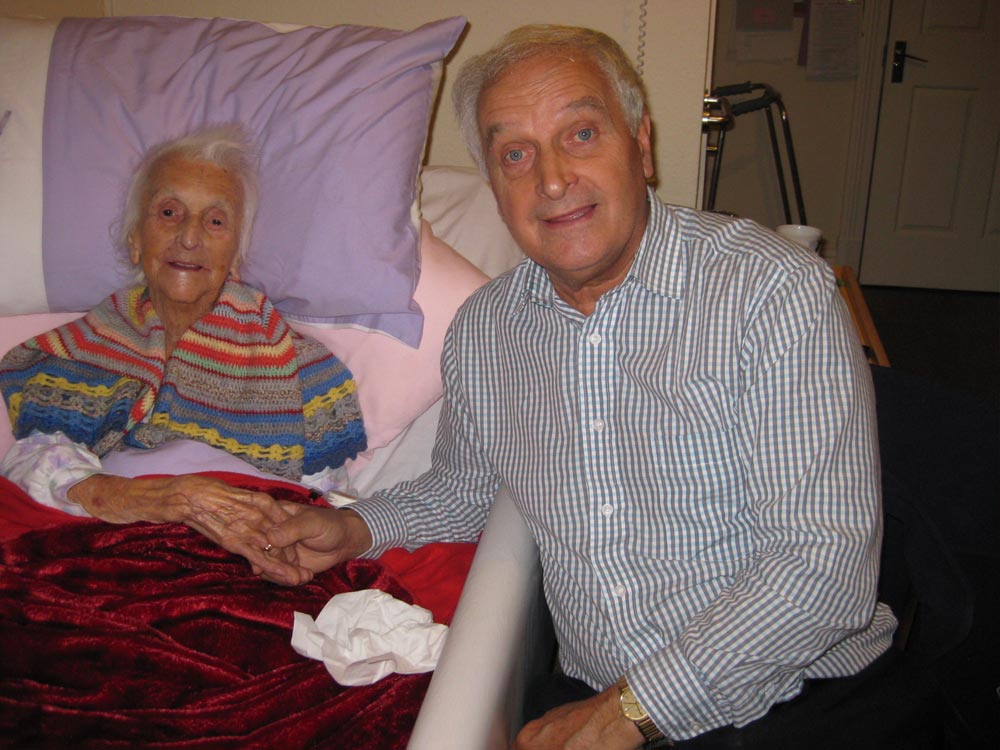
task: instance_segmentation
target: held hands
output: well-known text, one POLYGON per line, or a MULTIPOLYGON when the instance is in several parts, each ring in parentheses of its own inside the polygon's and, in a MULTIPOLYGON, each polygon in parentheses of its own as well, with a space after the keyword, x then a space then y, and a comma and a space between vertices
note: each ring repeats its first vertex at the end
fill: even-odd
POLYGON ((594 697, 554 708, 540 718, 526 724, 516 738, 513 750, 630 750, 641 747, 644 741, 642 734, 633 722, 623 716, 619 706, 620 691, 613 686, 594 697))
POLYGON ((157 523, 176 522, 185 524, 227 550, 245 557, 257 573, 267 574, 270 580, 297 582, 302 575, 294 549, 279 550, 269 545, 267 530, 291 517, 269 494, 234 487, 218 479, 195 475, 185 475, 157 478, 130 478, 100 474, 76 483, 68 493, 69 499, 80 504, 92 516, 114 523, 141 521, 157 523))
POLYGON ((92 516, 114 523, 144 521, 156 523, 175 522, 184 523, 225 549, 247 558, 255 575, 281 585, 299 585, 310 581, 314 575, 340 562, 360 555, 372 546, 372 537, 363 519, 353 511, 309 506, 288 502, 277 502, 268 494, 234 487, 218 479, 196 475, 185 475, 157 478, 130 478, 99 474, 77 483, 68 492, 69 499, 80 504, 92 516))
POLYGON ((368 550, 372 544, 372 537, 367 525, 357 513, 348 509, 325 508, 284 502, 279 504, 289 517, 267 532, 268 543, 274 548, 284 550, 296 560, 296 575, 289 577, 274 574, 267 570, 257 571, 266 580, 285 585, 297 585, 308 582, 315 574, 346 560, 355 558, 368 550))

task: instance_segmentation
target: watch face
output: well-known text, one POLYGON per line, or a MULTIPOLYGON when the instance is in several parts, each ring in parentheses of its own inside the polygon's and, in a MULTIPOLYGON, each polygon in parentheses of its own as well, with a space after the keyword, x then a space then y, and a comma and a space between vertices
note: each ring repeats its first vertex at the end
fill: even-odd
POLYGON ((633 721, 637 721, 646 718, 647 714, 642 707, 630 688, 626 687, 621 691, 621 698, 620 703, 624 716, 633 721))

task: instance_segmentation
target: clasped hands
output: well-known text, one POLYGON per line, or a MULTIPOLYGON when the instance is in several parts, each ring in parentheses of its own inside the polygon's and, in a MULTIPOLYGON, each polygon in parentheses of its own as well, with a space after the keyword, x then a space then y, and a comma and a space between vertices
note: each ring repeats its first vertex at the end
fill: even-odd
POLYGON ((242 502, 261 508, 259 513, 250 513, 255 523, 244 528, 237 543, 229 547, 221 541, 226 548, 243 556, 249 561, 253 574, 278 585, 295 586, 309 582, 317 574, 341 562, 359 556, 372 546, 372 537, 363 519, 354 511, 305 505, 293 502, 275 501, 269 496, 245 498, 242 502))
POLYGON ((247 558, 255 575, 281 585, 298 585, 308 582, 316 574, 339 562, 358 556, 370 548, 372 541, 366 523, 354 512, 277 501, 266 493, 235 487, 215 478, 198 475, 185 475, 149 478, 130 478, 107 474, 96 474, 74 485, 68 493, 69 499, 80 504, 91 516, 114 523, 142 521, 157 523, 183 523, 227 550, 247 558))
POLYGON ((361 516, 349 509, 325 508, 281 501, 278 505, 286 517, 265 532, 266 542, 264 548, 269 564, 266 568, 250 560, 254 573, 271 582, 283 585, 298 585, 308 582, 316 574, 344 561, 357 557, 373 546, 371 533, 361 516))

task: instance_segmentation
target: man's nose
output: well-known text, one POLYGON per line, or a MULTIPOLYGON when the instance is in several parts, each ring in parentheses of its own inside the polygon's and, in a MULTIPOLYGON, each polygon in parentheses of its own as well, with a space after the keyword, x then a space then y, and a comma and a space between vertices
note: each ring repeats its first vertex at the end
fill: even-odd
POLYGON ((558 200, 562 198, 575 179, 572 162, 566 156, 555 151, 541 152, 537 161, 538 175, 538 191, 544 196, 552 200, 558 200))

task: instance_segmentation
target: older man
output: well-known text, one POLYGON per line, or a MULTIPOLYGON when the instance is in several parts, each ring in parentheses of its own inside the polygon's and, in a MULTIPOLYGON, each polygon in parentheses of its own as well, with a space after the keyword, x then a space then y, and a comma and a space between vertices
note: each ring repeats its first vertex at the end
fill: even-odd
POLYGON ((459 312, 448 335, 442 361, 446 400, 430 472, 344 511, 304 510, 268 536, 273 545, 298 544, 298 560, 315 570, 354 555, 375 555, 393 545, 476 538, 498 485, 507 483, 540 548, 546 597, 557 629, 564 685, 573 700, 525 726, 516 747, 629 748, 702 736, 741 747, 740 728, 800 694, 805 683, 858 673, 888 649, 896 623, 890 611, 875 600, 881 522, 870 375, 830 273, 823 261, 753 224, 662 204, 646 183, 653 175, 651 127, 639 79, 620 48, 602 33, 562 27, 524 27, 466 65, 455 82, 455 103, 469 147, 490 180, 502 218, 529 259, 475 294, 459 312))

